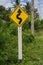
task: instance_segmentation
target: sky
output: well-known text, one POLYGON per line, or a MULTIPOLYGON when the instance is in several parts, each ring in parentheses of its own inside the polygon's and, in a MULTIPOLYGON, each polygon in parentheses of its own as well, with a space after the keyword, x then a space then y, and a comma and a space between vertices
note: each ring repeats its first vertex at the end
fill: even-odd
MULTIPOLYGON (((43 0, 34 0, 34 5, 37 9, 38 7, 38 11, 40 15, 40 18, 43 18, 43 0)), ((0 0, 0 5, 2 5, 6 7, 7 8, 8 7, 12 7, 12 6, 11 2, 14 0, 0 0)), ((19 0, 22 2, 26 2, 30 1, 31 3, 31 0, 19 0)))
POLYGON ((43 19, 43 0, 35 0, 35 5, 37 8, 40 15, 40 19, 43 19))

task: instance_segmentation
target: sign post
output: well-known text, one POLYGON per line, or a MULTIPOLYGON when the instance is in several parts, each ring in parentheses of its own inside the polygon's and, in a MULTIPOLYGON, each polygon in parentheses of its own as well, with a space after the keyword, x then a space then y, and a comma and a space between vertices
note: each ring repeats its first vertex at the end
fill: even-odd
POLYGON ((21 61, 22 61, 22 27, 18 27, 18 60, 21 61))
POLYGON ((19 27, 18 28, 18 60, 21 61, 22 59, 22 25, 28 17, 28 14, 21 8, 23 7, 18 6, 10 16, 10 19, 12 19, 14 23, 15 21, 16 23, 19 27))

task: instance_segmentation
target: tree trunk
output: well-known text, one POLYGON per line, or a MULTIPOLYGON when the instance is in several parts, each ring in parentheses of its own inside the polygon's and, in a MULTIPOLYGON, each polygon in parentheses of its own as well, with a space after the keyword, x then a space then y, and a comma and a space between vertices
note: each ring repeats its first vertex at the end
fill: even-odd
POLYGON ((34 37, 34 0, 31 0, 31 33, 34 37))

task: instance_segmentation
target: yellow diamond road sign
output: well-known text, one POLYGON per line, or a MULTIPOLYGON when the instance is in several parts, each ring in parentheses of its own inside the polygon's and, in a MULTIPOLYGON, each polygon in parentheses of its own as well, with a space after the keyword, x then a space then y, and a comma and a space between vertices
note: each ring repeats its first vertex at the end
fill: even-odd
POLYGON ((18 26, 22 26, 22 25, 28 17, 28 15, 19 5, 15 10, 10 16, 10 20, 11 19, 14 21, 12 22, 16 22, 18 26))

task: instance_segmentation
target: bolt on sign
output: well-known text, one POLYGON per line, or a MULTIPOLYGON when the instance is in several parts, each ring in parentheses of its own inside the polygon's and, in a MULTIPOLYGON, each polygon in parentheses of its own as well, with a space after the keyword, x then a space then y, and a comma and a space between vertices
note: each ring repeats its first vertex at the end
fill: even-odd
POLYGON ((23 7, 18 6, 10 16, 10 19, 12 19, 14 23, 15 21, 16 23, 19 27, 22 26, 22 25, 28 17, 29 15, 21 8, 23 7))

